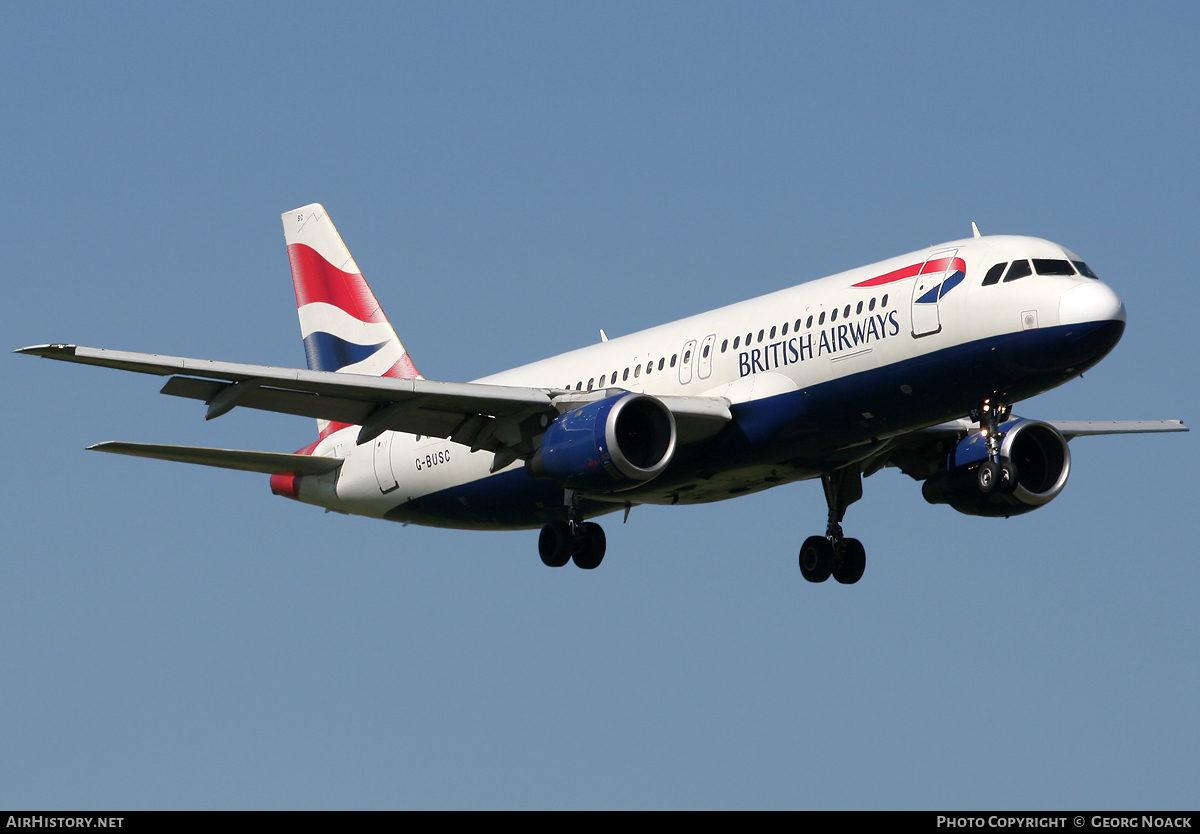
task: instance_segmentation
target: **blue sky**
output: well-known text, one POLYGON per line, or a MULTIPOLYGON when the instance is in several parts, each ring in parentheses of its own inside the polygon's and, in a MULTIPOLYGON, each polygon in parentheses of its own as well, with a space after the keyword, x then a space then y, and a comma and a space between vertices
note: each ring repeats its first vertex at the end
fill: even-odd
MULTIPOLYGON (((701 508, 635 508, 627 524, 608 518, 609 555, 598 571, 548 570, 536 559, 536 533, 447 532, 328 514, 270 496, 265 477, 85 453, 86 444, 113 439, 292 451, 313 439, 311 420, 238 411, 206 425, 196 403, 159 396, 157 379, 13 356, 0 360, 9 469, 0 486, 5 535, 0 621, 0 806, 53 808, 666 807, 1151 809, 1194 806, 1200 777, 1196 434, 1076 440, 1071 483, 1050 506, 1011 521, 969 518, 923 502, 918 485, 892 469, 870 477, 845 526, 868 546, 867 576, 857 586, 809 585, 795 567, 799 543, 825 523, 819 484, 805 483, 701 508)), ((463 381, 623 333, 968 234, 972 219, 986 232, 1041 235, 1077 251, 1124 297, 1130 321, 1122 344, 1086 377, 1016 408, 1049 419, 1185 418, 1198 414, 1195 375, 1198 24, 1195 4, 1026 4, 823 7, 792 4, 358 4, 288 5, 11 5, 0 27, 0 137, 8 298, 0 320, 9 348, 52 341, 278 365, 304 362, 278 215, 314 200, 325 204, 424 375, 463 381)))

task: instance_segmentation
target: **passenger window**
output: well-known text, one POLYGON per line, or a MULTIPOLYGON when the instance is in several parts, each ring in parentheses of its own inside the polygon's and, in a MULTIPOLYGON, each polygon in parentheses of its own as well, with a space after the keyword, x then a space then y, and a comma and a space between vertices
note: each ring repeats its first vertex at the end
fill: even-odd
POLYGON ((683 363, 686 364, 690 361, 691 355, 690 350, 684 352, 685 353, 683 357, 683 363))
POLYGON ((820 315, 818 322, 819 326, 824 324, 826 315, 824 311, 820 315))
POLYGON ((651 361, 647 363, 646 368, 646 373, 649 374, 652 372, 654 364, 653 361, 651 361))
POLYGON ((1064 275, 1068 276, 1076 274, 1069 261, 1060 259, 1034 259, 1033 262, 1035 270, 1038 275, 1064 275))
POLYGON ((736 350, 739 346, 740 340, 740 336, 734 338, 733 347, 736 350))
POLYGON ((634 377, 636 378, 640 376, 641 365, 640 364, 636 366, 635 365, 634 373, 634 377))
MULTIPOLYGON (((802 319, 798 318, 795 322, 793 328, 794 332, 798 332, 801 327, 802 319)), ((811 327, 811 316, 809 320, 811 327)))
POLYGON ((773 326, 770 331, 769 338, 774 339, 777 331, 777 327, 773 326))
POLYGON ((745 342, 748 347, 751 344, 752 340, 752 333, 748 333, 745 342))
POLYGON ((873 296, 869 301, 868 311, 874 311, 876 304, 876 300, 873 296))
POLYGON ((830 321, 832 322, 837 320, 839 311, 835 307, 831 312, 830 317, 830 321))
POLYGON ((781 335, 786 336, 788 332, 789 323, 785 322, 783 326, 782 325, 781 335))
POLYGON ((618 376, 618 372, 614 371, 611 376, 610 385, 615 385, 618 376))
POLYGON ((727 349, 728 345, 728 340, 724 340, 722 343, 721 350, 722 353, 725 353, 727 349))
POLYGON ((1013 261, 1002 282, 1009 282, 1031 275, 1032 271, 1027 260, 1013 261))
POLYGON ((851 308, 849 304, 845 306, 843 313, 843 317, 849 317, 851 308))
POLYGON ((671 356, 670 363, 670 367, 674 368, 676 364, 677 356, 677 354, 671 356))
POLYGON ((574 389, 578 391, 582 390, 582 381, 578 381, 574 389))
POLYGON ((884 294, 881 299, 881 308, 886 308, 888 300, 888 294, 884 294))
POLYGON ((857 305, 855 312, 856 316, 857 315, 861 314, 863 310, 863 303, 861 300, 857 305))
POLYGON ((629 368, 625 368, 623 372, 622 377, 622 381, 627 381, 629 376, 629 368))
POLYGON ((702 358, 708 358, 710 350, 710 345, 705 344, 703 348, 702 353, 702 358))
POLYGON ((1074 261, 1072 262, 1081 274, 1089 278, 1099 280, 1097 275, 1091 270, 1085 262, 1079 261, 1074 261))
POLYGON ((807 319, 805 327, 809 329, 813 326, 813 316, 810 315, 807 319))
POLYGON ((659 361, 658 366, 658 371, 662 371, 664 366, 665 360, 665 358, 661 358, 659 361))
POLYGON ((764 339, 765 330, 760 330, 758 334, 757 340, 760 344, 764 339))
POLYGON ((982 282, 981 286, 986 286, 993 285, 999 282, 1006 266, 1008 262, 1003 262, 995 265, 989 269, 982 282))
POLYGON ((592 391, 594 386, 594 378, 590 378, 588 382, 587 389, 588 391, 592 391))

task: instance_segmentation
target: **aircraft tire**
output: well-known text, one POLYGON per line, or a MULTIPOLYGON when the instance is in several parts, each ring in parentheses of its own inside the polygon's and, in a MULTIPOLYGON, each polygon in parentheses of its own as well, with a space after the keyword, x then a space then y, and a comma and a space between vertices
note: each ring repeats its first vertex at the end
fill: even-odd
POLYGON ((538 543, 539 554, 544 564, 550 567, 561 567, 566 565, 571 558, 574 541, 569 524, 563 521, 553 521, 546 524, 541 530, 538 543))
POLYGON ((843 584, 854 584, 861 578, 865 570, 865 549, 859 540, 852 538, 847 538, 843 540, 844 551, 841 565, 831 572, 836 581, 843 584))
POLYGON ((1018 484, 1018 471, 1016 465, 1009 460, 1003 460, 1000 465, 999 488, 1006 493, 1010 493, 1014 491, 1018 484))
POLYGON ((994 489, 1000 480, 1000 471, 997 464, 989 460, 982 463, 979 467, 976 474, 977 485, 981 493, 988 494, 994 489))
POLYGON ((581 535, 572 557, 577 567, 587 570, 594 569, 599 566, 604 557, 606 549, 606 537, 601 526, 591 522, 586 522, 581 525, 581 535))
POLYGON ((828 538, 821 536, 812 536, 805 540, 799 555, 799 565, 802 576, 808 581, 817 583, 826 581, 831 574, 834 556, 832 545, 828 538))

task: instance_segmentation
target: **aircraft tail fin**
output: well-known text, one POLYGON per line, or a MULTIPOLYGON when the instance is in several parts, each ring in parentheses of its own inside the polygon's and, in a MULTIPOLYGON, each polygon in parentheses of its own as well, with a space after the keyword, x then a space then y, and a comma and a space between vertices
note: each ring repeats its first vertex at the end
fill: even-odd
POLYGON ((298 310, 309 368, 315 370, 401 378, 421 378, 325 209, 316 203, 284 213, 282 217, 298 310))
MULTIPOLYGON (((423 378, 408 355, 324 207, 315 203, 283 213, 282 218, 302 335, 309 369, 405 379, 423 378)), ((322 437, 342 427, 318 420, 322 437)))

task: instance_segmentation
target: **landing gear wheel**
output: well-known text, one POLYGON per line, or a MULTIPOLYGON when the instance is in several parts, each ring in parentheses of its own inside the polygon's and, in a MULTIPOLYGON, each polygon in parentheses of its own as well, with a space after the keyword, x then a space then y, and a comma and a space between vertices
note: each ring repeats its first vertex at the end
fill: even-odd
POLYGON ((569 525, 563 521, 552 521, 543 527, 539 536, 538 548, 540 557, 544 564, 550 567, 563 567, 571 558, 574 539, 569 525))
POLYGON ((1000 470, 998 465, 992 461, 989 460, 982 463, 977 471, 977 484, 980 492, 986 494, 991 492, 996 486, 1000 479, 1000 470))
POLYGON ((1002 492, 1009 493, 1013 492, 1018 484, 1018 471, 1015 464, 1008 460, 1001 462, 999 466, 1000 470, 999 487, 1002 492))
POLYGON ((841 564, 833 570, 832 574, 836 581, 843 584, 854 584, 862 578, 865 568, 865 549, 859 540, 852 538, 845 538, 842 543, 844 549, 842 555, 841 564))
POLYGON ((831 574, 834 558, 833 546, 827 538, 820 536, 812 536, 805 540, 799 555, 799 565, 802 576, 808 581, 817 583, 826 581, 831 574))
POLYGON ((602 561, 606 550, 606 537, 601 526, 591 522, 586 522, 580 525, 579 534, 575 542, 575 547, 571 557, 579 568, 588 570, 597 568, 602 561))

